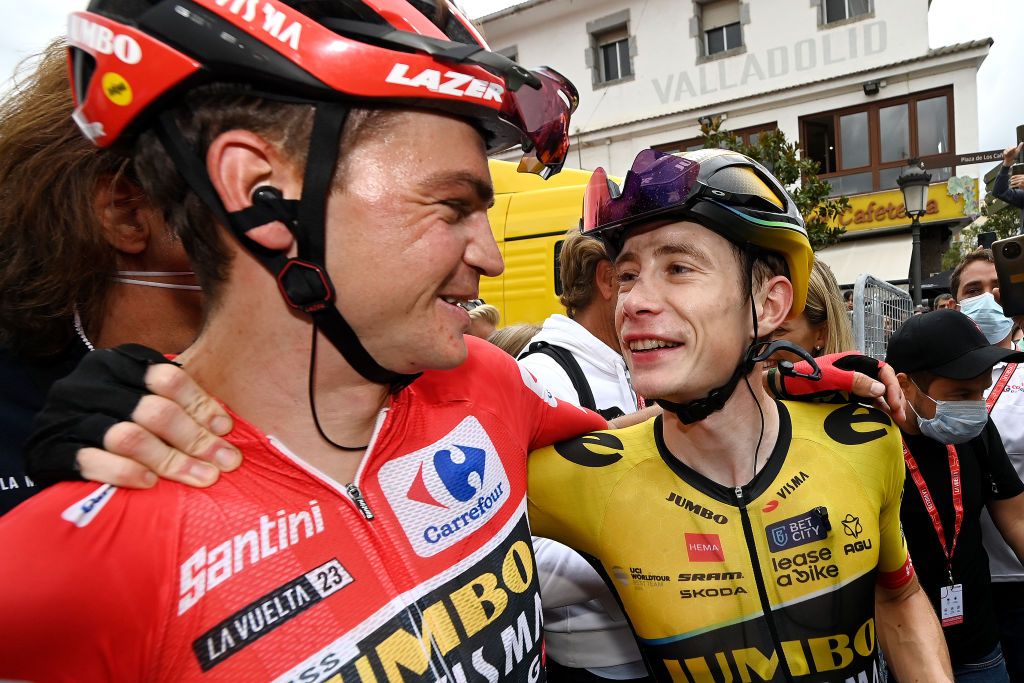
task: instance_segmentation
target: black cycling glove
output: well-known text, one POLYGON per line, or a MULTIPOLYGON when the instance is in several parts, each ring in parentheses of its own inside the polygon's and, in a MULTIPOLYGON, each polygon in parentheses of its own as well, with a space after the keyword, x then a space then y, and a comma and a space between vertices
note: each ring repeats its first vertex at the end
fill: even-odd
POLYGON ((111 349, 96 350, 88 354, 71 374, 55 383, 49 392, 46 403, 34 421, 33 432, 26 446, 26 472, 41 487, 61 481, 81 480, 76 458, 78 450, 85 447, 102 447, 104 435, 117 422, 129 421, 141 398, 150 392, 145 385, 145 375, 150 365, 171 362, 158 352, 138 344, 128 344, 111 349))

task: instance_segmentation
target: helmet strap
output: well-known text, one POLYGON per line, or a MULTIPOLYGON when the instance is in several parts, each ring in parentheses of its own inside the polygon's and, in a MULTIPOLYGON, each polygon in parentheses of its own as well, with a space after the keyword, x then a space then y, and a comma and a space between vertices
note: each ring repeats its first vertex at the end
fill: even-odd
POLYGON ((233 234, 242 246, 274 276, 287 303, 309 315, 315 325, 354 369, 367 380, 380 384, 390 384, 394 391, 406 386, 419 376, 396 373, 378 364, 368 352, 336 306, 336 294, 325 264, 326 205, 339 152, 341 132, 349 110, 340 103, 316 103, 301 200, 285 200, 275 188, 259 188, 254 194, 254 205, 240 211, 227 212, 195 151, 191 149, 169 111, 160 113, 156 126, 158 136, 179 172, 191 188, 233 234), (247 236, 248 230, 279 220, 291 231, 297 242, 299 256, 290 259, 283 251, 267 249, 247 236))

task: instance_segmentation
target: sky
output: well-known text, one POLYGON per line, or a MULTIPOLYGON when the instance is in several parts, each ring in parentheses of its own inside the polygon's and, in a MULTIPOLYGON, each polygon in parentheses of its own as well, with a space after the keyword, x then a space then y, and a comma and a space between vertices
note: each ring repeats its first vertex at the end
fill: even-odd
MULTIPOLYGON (((930 46, 934 48, 986 37, 994 37, 995 43, 978 74, 980 150, 956 150, 962 153, 1004 148, 1014 143, 1016 126, 1024 123, 1024 79, 1020 73, 1024 68, 1024 60, 1020 57, 1024 43, 1024 0, 932 0, 929 16, 930 46)), ((0 24, 0 80, 6 81, 22 59, 37 52, 52 38, 63 33, 67 12, 85 8, 88 0, 0 0, 0 15, 8 18, 0 24)), ((515 0, 455 0, 474 19, 520 2, 515 0)), ((876 2, 898 2, 903 0, 876 0, 876 2)))

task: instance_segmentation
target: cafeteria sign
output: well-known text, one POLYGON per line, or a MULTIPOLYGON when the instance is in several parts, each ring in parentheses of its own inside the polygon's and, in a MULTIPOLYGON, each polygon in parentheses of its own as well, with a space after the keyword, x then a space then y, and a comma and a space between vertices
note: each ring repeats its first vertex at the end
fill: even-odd
MULTIPOLYGON (((906 214, 902 192, 897 189, 849 196, 849 208, 836 220, 830 223, 845 228, 847 233, 908 226, 910 221, 906 214)), ((976 212, 977 178, 951 178, 949 182, 935 183, 929 186, 926 213, 920 218, 921 224, 942 221, 961 220, 967 217, 972 204, 976 212)))

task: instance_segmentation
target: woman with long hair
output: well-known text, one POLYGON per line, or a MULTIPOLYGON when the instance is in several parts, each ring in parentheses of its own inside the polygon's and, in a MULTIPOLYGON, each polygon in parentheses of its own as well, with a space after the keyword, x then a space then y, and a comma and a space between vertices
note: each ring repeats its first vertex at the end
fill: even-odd
MULTIPOLYGON (((815 357, 839 352, 855 350, 852 327, 847 309, 834 276, 829 266, 819 259, 815 259, 809 281, 807 300, 802 314, 783 323, 773 335, 773 339, 791 341, 802 347, 815 357)), ((781 352, 774 359, 800 360, 791 354, 781 352)))

